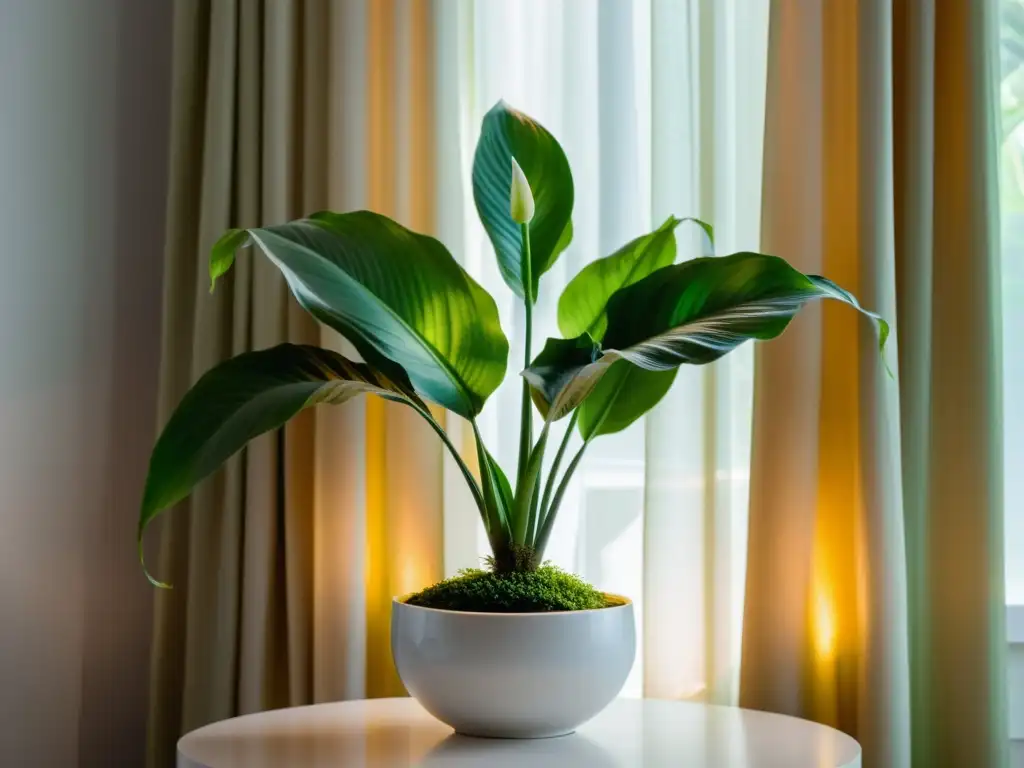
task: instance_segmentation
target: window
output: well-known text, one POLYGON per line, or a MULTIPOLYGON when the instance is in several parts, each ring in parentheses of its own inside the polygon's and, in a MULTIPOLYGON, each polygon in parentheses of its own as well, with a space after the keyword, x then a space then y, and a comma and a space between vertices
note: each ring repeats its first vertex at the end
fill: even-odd
MULTIPOLYGON (((534 314, 533 354, 548 336, 557 336, 557 300, 568 281, 585 265, 660 225, 669 214, 700 217, 715 223, 720 253, 758 248, 768 0, 717 3, 639 2, 558 2, 525 0, 513 3, 474 3, 460 25, 469 38, 472 76, 463 85, 463 125, 474 126, 499 98, 537 118, 560 140, 572 167, 575 185, 574 242, 544 277, 534 314)), ((603 589, 633 597, 640 633, 637 660, 624 694, 727 701, 738 686, 754 353, 749 345, 711 368, 684 367, 654 415, 592 443, 566 495, 546 556, 603 589)), ((469 271, 495 296, 510 343, 510 369, 523 361, 523 310, 503 285, 466 189, 464 258, 469 271)), ((515 469, 519 426, 519 381, 509 376, 480 418, 484 437, 509 475, 515 469)), ((709 247, 698 227, 686 224, 677 229, 680 259, 701 255, 709 247)), ((461 152, 465 167, 471 162, 475 133, 467 130, 461 152)), ((477 553, 487 552, 482 533, 477 553)), ((561 423, 551 440, 561 440, 561 423)))
POLYGON ((1000 177, 1002 233, 1003 391, 1004 426, 1006 586, 1007 604, 1024 607, 1024 537, 1024 441, 1024 400, 1019 396, 1024 389, 1024 346, 1020 343, 1024 330, 1024 0, 1002 0, 1001 54, 1002 76, 1000 87, 1001 131, 1000 177))

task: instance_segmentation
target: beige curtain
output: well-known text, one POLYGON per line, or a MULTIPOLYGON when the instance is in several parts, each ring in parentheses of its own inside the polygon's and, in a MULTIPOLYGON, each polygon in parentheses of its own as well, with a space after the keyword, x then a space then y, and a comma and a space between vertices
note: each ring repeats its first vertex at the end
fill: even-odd
MULTIPOLYGON (((850 731, 864 743, 867 766, 1000 766, 1005 759, 1001 533, 995 309, 994 107, 990 104, 995 33, 991 3, 971 0, 773 1, 771 9, 762 246, 849 286, 900 329, 887 358, 898 378, 888 377, 866 324, 839 306, 810 310, 778 342, 758 347, 748 554, 740 691, 741 704, 811 717, 850 731)), ((164 420, 196 377, 227 356, 287 339, 340 347, 341 341, 299 312, 272 266, 247 254, 211 297, 204 263, 210 244, 227 227, 285 220, 319 208, 372 208, 441 237, 472 271, 494 267, 467 218, 468 127, 461 95, 503 83, 482 105, 513 90, 495 72, 509 67, 473 30, 503 6, 434 0, 176 0, 172 138, 160 410, 164 420)), ((370 399, 306 414, 278 435, 263 437, 164 519, 155 571, 176 588, 157 597, 150 716, 150 766, 171 765, 178 735, 213 720, 271 707, 402 692, 390 664, 387 630, 390 597, 428 584, 476 552, 475 513, 433 434, 410 414, 370 399)), ((647 693, 679 697, 706 679, 710 698, 730 701, 734 675, 729 635, 740 622, 718 608, 744 578, 729 571, 722 599, 682 606, 706 624, 673 651, 678 603, 698 559, 677 557, 685 542, 733 539, 707 527, 701 535, 656 533, 652 516, 644 537, 678 545, 654 550, 640 569, 658 612, 644 619, 647 693)), ((593 69, 613 74, 624 5, 565 6, 566 66, 578 87, 563 93, 557 79, 526 89, 569 105, 593 69), (599 22, 574 28, 575 15, 599 22)), ((709 90, 700 135, 715 136, 736 98, 748 126, 759 109, 727 88, 709 90)), ((603 81, 587 111, 571 110, 566 142, 594 150, 597 138, 583 121, 617 94, 603 81)), ((712 3, 685 25, 694 40, 724 39, 731 4, 712 3)), ((683 103, 655 87, 650 137, 659 142, 683 103)), ((601 187, 590 174, 609 158, 587 153, 596 161, 576 163, 580 206, 601 187)), ((663 34, 682 6, 655 1, 654 16, 663 34)), ((672 38, 657 34, 652 45, 660 83, 672 38)), ((733 562, 731 544, 698 566, 708 575, 733 562)), ((676 199, 665 184, 684 183, 670 174, 652 187, 658 206, 676 199)), ((725 492, 697 500, 698 517, 730 500, 725 492)), ((745 248, 738 212, 721 237, 745 248)), ((726 136, 721 148, 736 140, 736 166, 748 168, 747 142, 726 136)), ((598 232, 603 216, 579 227, 579 243, 598 232)), ((752 34, 729 44, 753 56, 752 34)), ((613 126, 629 122, 609 106, 603 118, 613 126)), ((756 78, 742 77, 748 94, 758 93, 756 78)), ((626 144, 605 130, 601 145, 626 144)), ((495 41, 506 40, 506 25, 495 24, 495 41)))
MULTIPOLYGON (((283 221, 322 208, 373 208, 422 231, 434 231, 433 21, 427 0, 266 0, 177 0, 175 7, 172 139, 167 231, 160 413, 163 421, 197 377, 226 356, 286 341, 338 346, 341 340, 316 326, 292 301, 278 272, 264 259, 242 256, 227 279, 209 296, 206 260, 210 245, 228 227, 283 221)), ((372 398, 340 408, 308 412, 277 435, 263 436, 163 519, 157 572, 176 587, 157 596, 152 662, 149 765, 173 765, 175 740, 186 730, 241 713, 325 700, 402 693, 391 665, 387 632, 391 596, 424 586, 442 576, 442 457, 439 442, 419 420, 372 398)))
POLYGON ((827 722, 859 738, 867 767, 1003 766, 1007 759, 1000 437, 995 77, 997 39, 995 3, 969 0, 869 0, 825 3, 774 0, 771 11, 763 218, 764 250, 784 254, 805 271, 822 273, 852 288, 866 304, 897 322, 899 340, 886 357, 899 378, 887 376, 868 325, 840 307, 826 306, 798 319, 783 340, 758 348, 740 705, 789 713, 827 722))

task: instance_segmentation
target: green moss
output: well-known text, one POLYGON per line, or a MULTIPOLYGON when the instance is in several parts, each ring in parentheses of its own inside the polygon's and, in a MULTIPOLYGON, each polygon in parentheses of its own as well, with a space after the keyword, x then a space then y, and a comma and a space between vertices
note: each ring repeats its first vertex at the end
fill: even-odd
POLYGON ((517 613, 584 610, 608 607, 611 603, 605 595, 578 577, 551 565, 545 565, 531 571, 497 572, 466 568, 456 576, 445 580, 407 598, 407 604, 425 607, 473 612, 517 613))

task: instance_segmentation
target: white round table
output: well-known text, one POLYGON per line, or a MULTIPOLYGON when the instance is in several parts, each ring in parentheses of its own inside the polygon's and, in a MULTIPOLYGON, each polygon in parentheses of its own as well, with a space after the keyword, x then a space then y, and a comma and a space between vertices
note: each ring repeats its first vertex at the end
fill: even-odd
POLYGON ((619 699, 573 735, 539 740, 482 739, 455 735, 450 728, 430 716, 411 698, 342 702, 278 710, 221 721, 187 734, 179 742, 177 768, 362 768, 419 766, 445 768, 528 766, 532 768, 675 766, 718 768, 861 768, 861 749, 854 739, 833 729, 796 718, 736 708, 667 701, 619 699))

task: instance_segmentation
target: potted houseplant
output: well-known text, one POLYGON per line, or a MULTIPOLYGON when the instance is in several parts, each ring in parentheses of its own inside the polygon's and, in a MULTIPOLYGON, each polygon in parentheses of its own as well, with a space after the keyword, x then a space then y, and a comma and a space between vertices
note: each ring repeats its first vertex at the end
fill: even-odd
POLYGON ((802 305, 819 298, 835 298, 862 311, 877 323, 882 344, 889 330, 881 318, 860 308, 854 296, 823 277, 803 274, 778 257, 748 252, 675 263, 677 217, 583 269, 566 287, 557 306, 562 338, 548 339, 535 358, 532 353, 532 310, 544 275, 572 239, 573 180, 565 154, 548 130, 501 102, 485 116, 472 170, 474 200, 506 283, 525 305, 526 327, 518 464, 513 485, 481 440, 475 417, 506 374, 508 349, 494 300, 467 274, 440 242, 370 212, 321 212, 291 223, 227 232, 214 246, 209 264, 212 283, 231 268, 237 249, 254 244, 281 270, 298 304, 349 340, 363 360, 355 362, 331 350, 288 344, 236 356, 200 377, 169 419, 152 452, 138 529, 139 547, 147 524, 254 437, 279 427, 307 406, 340 403, 367 392, 412 408, 437 432, 464 476, 480 513, 492 552, 487 569, 469 572, 393 602, 392 647, 397 669, 407 688, 428 710, 464 734, 530 737, 565 734, 598 712, 618 693, 632 665, 635 645, 632 606, 627 599, 600 593, 581 580, 541 562, 564 492, 588 445, 599 436, 621 430, 652 408, 670 388, 679 364, 709 364, 746 341, 778 337, 802 305), (476 471, 459 455, 426 403, 434 403, 469 421, 476 436, 476 471), (572 432, 578 431, 583 444, 572 457, 566 456, 572 432), (543 462, 550 443, 559 442, 546 469, 543 462), (543 423, 534 430, 534 407, 543 423))

